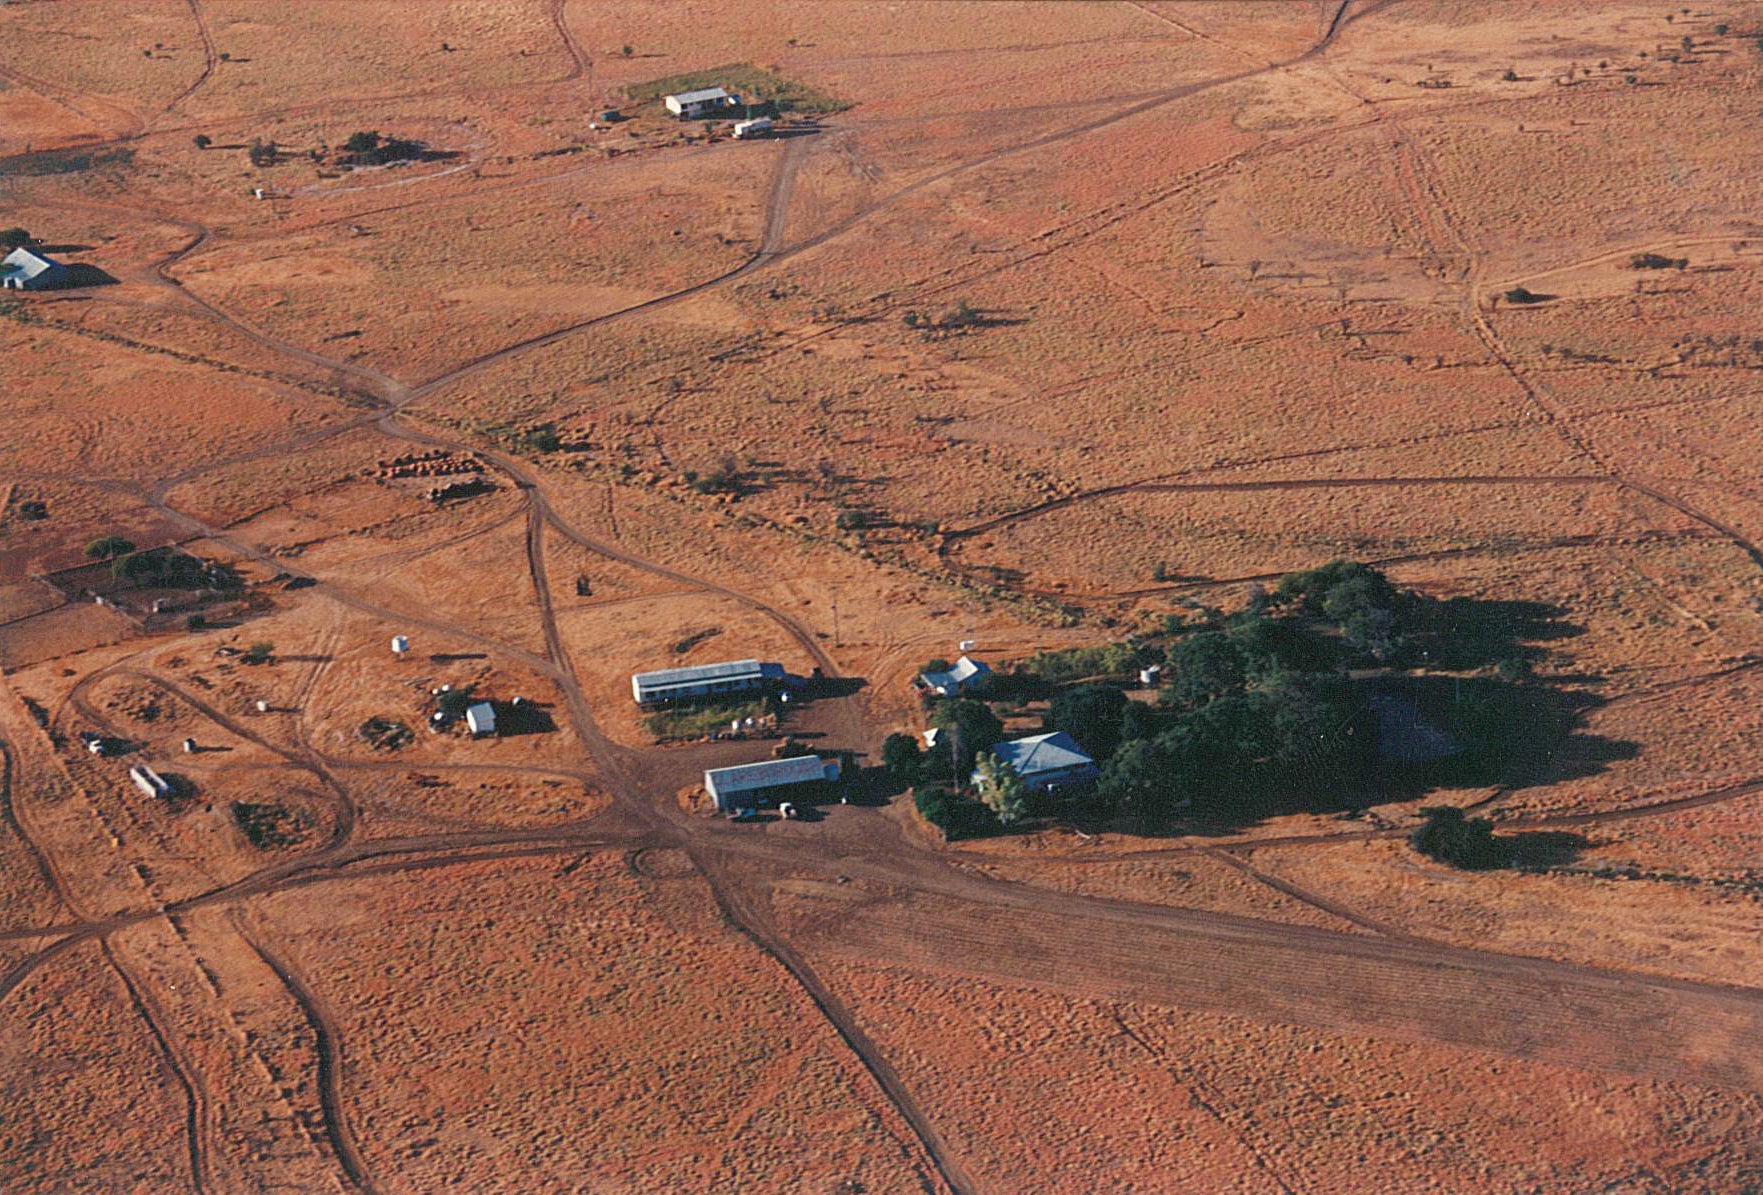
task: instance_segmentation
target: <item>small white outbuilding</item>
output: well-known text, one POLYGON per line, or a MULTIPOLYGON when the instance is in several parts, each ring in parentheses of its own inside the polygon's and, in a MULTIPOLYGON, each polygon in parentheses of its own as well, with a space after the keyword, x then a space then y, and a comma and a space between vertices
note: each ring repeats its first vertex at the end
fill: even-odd
POLYGON ((465 717, 468 729, 473 737, 482 737, 495 734, 496 728, 496 719, 494 706, 488 701, 474 704, 467 708, 465 717))

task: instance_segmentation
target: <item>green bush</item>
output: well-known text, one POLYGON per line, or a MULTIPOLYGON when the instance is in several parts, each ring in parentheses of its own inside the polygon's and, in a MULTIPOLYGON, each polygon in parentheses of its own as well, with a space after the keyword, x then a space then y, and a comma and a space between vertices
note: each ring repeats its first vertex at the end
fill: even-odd
POLYGON ((924 785, 914 791, 914 803, 919 813, 928 821, 939 828, 952 841, 995 833, 999 823, 987 808, 977 802, 967 799, 940 785, 924 785))
POLYGON ((94 540, 87 544, 84 550, 86 558, 95 560, 110 559, 125 556, 136 551, 136 545, 127 539, 117 535, 108 535, 94 540))
POLYGON ((762 716, 767 710, 762 700, 740 703, 718 703, 661 710, 648 715, 644 720, 646 729, 658 741, 665 742, 702 738, 714 733, 728 730, 733 720, 762 716))
POLYGON ((891 780, 902 786, 909 786, 918 782, 922 769, 922 758, 918 739, 913 735, 902 733, 892 733, 884 741, 881 754, 884 769, 891 780))
POLYGON ((1132 672, 1137 662, 1136 652, 1126 644, 1112 644, 1096 647, 1083 647, 1040 653, 1029 658, 1020 665, 1020 669, 1050 683, 1056 683, 1089 677, 1126 674, 1132 672))
POLYGON ((1433 860, 1466 870, 1485 870, 1500 866, 1504 860, 1502 848, 1493 833, 1493 824, 1488 819, 1467 817, 1462 809, 1454 806, 1431 806, 1419 811, 1427 820, 1410 835, 1411 846, 1433 860))

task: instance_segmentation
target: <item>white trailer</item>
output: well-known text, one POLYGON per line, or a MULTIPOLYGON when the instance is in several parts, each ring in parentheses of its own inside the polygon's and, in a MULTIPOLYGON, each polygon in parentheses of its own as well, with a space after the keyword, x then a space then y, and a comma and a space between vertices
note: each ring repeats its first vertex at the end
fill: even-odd
POLYGON ((733 136, 738 139, 752 139, 768 137, 773 133, 774 123, 772 119, 765 117, 759 117, 736 122, 733 127, 733 136))

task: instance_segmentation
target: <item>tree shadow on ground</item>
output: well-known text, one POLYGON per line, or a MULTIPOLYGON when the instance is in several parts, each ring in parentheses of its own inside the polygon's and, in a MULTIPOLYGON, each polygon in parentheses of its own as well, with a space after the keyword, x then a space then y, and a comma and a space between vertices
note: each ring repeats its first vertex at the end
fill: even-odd
POLYGON ((1496 842, 1500 845, 1503 866, 1519 870, 1544 870, 1573 863, 1578 859, 1581 853, 1592 845, 1588 839, 1576 833, 1564 831, 1529 831, 1506 836, 1496 835, 1496 842))
POLYGON ((525 735, 554 733, 558 728, 549 706, 524 698, 519 704, 508 702, 494 702, 498 737, 517 737, 525 735))

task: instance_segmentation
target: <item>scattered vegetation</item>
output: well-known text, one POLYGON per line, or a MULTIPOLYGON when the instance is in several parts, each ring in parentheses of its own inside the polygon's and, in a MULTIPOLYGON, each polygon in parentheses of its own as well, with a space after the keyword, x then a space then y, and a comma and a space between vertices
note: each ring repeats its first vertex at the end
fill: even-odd
POLYGON ((1687 258, 1673 258, 1650 252, 1633 254, 1629 260, 1629 268, 1637 270, 1675 269, 1682 270, 1688 266, 1689 262, 1687 258))
POLYGON ((700 644, 721 633, 721 627, 709 627, 690 633, 671 645, 670 651, 676 655, 684 655, 700 644))
POLYGON ((1083 647, 1040 653, 1028 658, 1019 668, 1046 682, 1057 683, 1084 678, 1129 674, 1135 666, 1138 654, 1130 647, 1121 643, 1095 647, 1083 647))
POLYGON ((701 475, 689 472, 686 476, 688 483, 699 494, 738 493, 742 487, 742 475, 736 459, 731 455, 725 455, 711 471, 701 475))
POLYGON ((196 134, 192 140, 195 147, 201 150, 205 150, 211 147, 213 143, 212 138, 206 134, 196 134))
POLYGON ((364 721, 358 728, 357 737, 375 749, 383 751, 398 751, 414 740, 414 732, 401 721, 374 716, 364 721))
POLYGON ((274 658, 275 646, 273 642, 268 640, 260 640, 252 643, 240 657, 244 663, 252 665, 260 665, 268 663, 274 658))
POLYGON ((275 165, 279 160, 280 152, 276 142, 254 137, 247 149, 247 158, 252 165, 261 168, 275 165))
POLYGON ((421 156, 424 148, 420 141, 384 136, 377 131, 357 130, 345 140, 342 153, 337 156, 338 164, 350 166, 371 166, 415 159, 421 156))
POLYGON ((763 700, 739 703, 714 703, 661 710, 647 715, 644 721, 645 728, 659 742, 692 740, 727 731, 735 720, 763 716, 768 712, 763 700))
POLYGON ((1516 286, 1504 292, 1502 296, 1506 302, 1521 305, 1532 304, 1546 301, 1550 296, 1535 293, 1522 286, 1516 286))
POLYGON ((83 173, 107 167, 122 168, 132 164, 134 153, 132 149, 118 147, 106 150, 59 150, 22 154, 0 159, 0 176, 39 177, 83 173))
POLYGON ((278 805, 246 802, 232 802, 230 809, 235 822, 252 846, 260 850, 295 845, 304 840, 311 828, 309 818, 278 805))
POLYGON ((31 243, 33 239, 28 231, 22 227, 14 226, 0 230, 0 247, 9 250, 15 249, 31 243))

